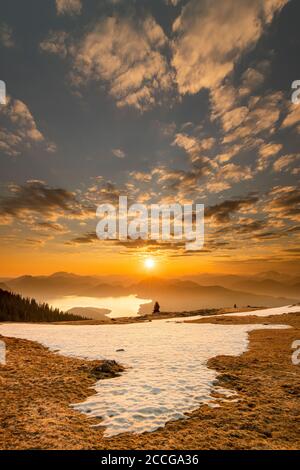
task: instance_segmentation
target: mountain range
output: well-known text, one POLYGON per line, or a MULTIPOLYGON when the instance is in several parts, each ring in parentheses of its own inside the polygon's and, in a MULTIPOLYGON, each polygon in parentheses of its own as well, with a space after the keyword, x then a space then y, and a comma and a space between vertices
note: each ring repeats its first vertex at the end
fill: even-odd
MULTIPOLYGON (((10 290, 17 293, 35 298, 42 301, 63 296, 72 295, 90 297, 119 297, 133 294, 145 299, 158 300, 163 311, 184 311, 209 308, 231 307, 235 304, 239 306, 280 306, 297 302, 300 298, 300 276, 290 276, 272 271, 251 276, 215 274, 203 274, 188 276, 177 279, 169 279, 150 277, 137 281, 137 279, 119 276, 82 276, 65 272, 60 272, 47 276, 31 276, 27 275, 12 279, 5 278, 2 289, 10 290)), ((140 313, 148 313, 151 309, 151 304, 141 306, 140 313)))

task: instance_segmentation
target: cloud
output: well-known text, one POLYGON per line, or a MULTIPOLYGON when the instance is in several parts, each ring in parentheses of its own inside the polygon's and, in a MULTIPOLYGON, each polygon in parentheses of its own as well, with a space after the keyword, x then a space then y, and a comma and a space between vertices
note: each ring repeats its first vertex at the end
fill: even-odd
POLYGON ((81 0, 56 0, 56 8, 58 15, 62 15, 66 14, 73 15, 79 15, 81 12, 82 8, 82 4, 81 0))
POLYGON ((284 251, 288 253, 292 253, 297 255, 298 253, 300 256, 300 248, 291 248, 289 249, 285 249, 284 251))
POLYGON ((61 224, 52 222, 39 222, 38 224, 37 222, 36 228, 37 230, 46 231, 44 232, 52 231, 56 232, 65 233, 67 232, 66 228, 61 224))
POLYGON ((258 171, 262 171, 266 169, 268 166, 270 162, 268 161, 273 157, 274 157, 281 151, 283 147, 282 144, 270 143, 266 144, 263 144, 260 148, 259 150, 258 171))
POLYGON ((30 238, 26 238, 24 241, 25 246, 26 245, 35 246, 41 246, 45 244, 46 239, 30 238))
POLYGON ((118 148, 114 149, 113 148, 112 152, 114 156, 121 159, 125 158, 126 154, 122 149, 118 148))
POLYGON ((282 145, 281 144, 269 143, 270 144, 265 144, 260 148, 259 153, 262 158, 267 159, 273 156, 274 156, 281 151, 282 147, 282 145))
POLYGON ((51 30, 48 35, 40 44, 40 49, 44 52, 51 53, 59 56, 64 59, 69 53, 69 46, 68 42, 69 36, 65 31, 53 31, 51 30))
POLYGON ((272 22, 274 15, 281 10, 288 0, 245 0, 238 2, 234 0, 228 0, 221 2, 217 0, 191 0, 182 10, 181 14, 174 23, 173 30, 177 37, 173 43, 173 55, 172 64, 176 70, 176 77, 179 90, 181 94, 195 94, 203 88, 216 88, 232 70, 242 54, 255 45, 268 25, 272 22))
MULTIPOLYGON (((150 239, 146 240, 141 239, 133 240, 129 239, 125 241, 117 240, 111 240, 103 240, 101 242, 114 247, 118 246, 123 247, 129 249, 141 249, 152 252, 164 250, 176 250, 181 248, 185 249, 185 242, 183 241, 169 240, 171 241, 159 241, 150 239)), ((95 231, 90 231, 92 232, 87 232, 66 242, 66 245, 71 245, 92 244, 99 241, 95 231)))
MULTIPOLYGON (((223 143, 231 143, 238 140, 242 141, 243 145, 249 145, 249 139, 253 141, 255 136, 261 133, 271 134, 274 130, 280 118, 281 107, 283 102, 283 94, 280 92, 272 92, 260 97, 256 96, 251 97, 247 106, 248 111, 238 127, 227 133, 223 140, 223 143)), ((221 119, 226 121, 226 116, 221 119)))
POLYGON ((231 216, 236 213, 242 210, 248 209, 248 208, 253 206, 258 201, 258 197, 251 196, 246 198, 241 199, 227 200, 219 204, 209 207, 206 211, 206 216, 214 219, 218 223, 222 223, 231 221, 231 216))
POLYGON ((241 150, 242 146, 241 144, 236 144, 232 146, 226 146, 222 148, 222 153, 219 153, 216 158, 216 160, 217 162, 222 164, 227 162, 229 161, 237 155, 240 150, 241 150))
POLYGON ((240 146, 236 145, 231 148, 227 148, 224 154, 221 154, 214 158, 205 156, 206 152, 213 150, 217 142, 215 138, 202 138, 188 135, 184 133, 177 133, 172 144, 183 148, 189 157, 189 162, 191 167, 189 171, 177 170, 176 172, 172 171, 160 171, 159 182, 169 182, 167 187, 170 189, 180 188, 182 196, 200 191, 199 184, 199 179, 205 177, 207 181, 202 181, 201 187, 207 191, 216 193, 230 189, 233 183, 237 183, 243 180, 248 180, 252 179, 254 174, 249 166, 242 166, 231 163, 223 164, 230 160, 239 151, 240 146))
POLYGON ((300 220, 300 191, 297 187, 293 186, 280 186, 272 189, 268 194, 269 200, 265 206, 264 210, 272 215, 277 218, 284 219, 288 219, 292 221, 299 222, 300 220))
POLYGON ((206 151, 211 149, 215 143, 215 139, 213 138, 200 139, 196 137, 188 135, 184 133, 177 133, 173 142, 173 145, 176 145, 182 148, 191 156, 195 156, 199 155, 202 151, 206 151))
POLYGON ((217 193, 222 192, 231 188, 231 184, 228 183, 230 182, 222 181, 221 181, 217 179, 213 179, 209 181, 208 181, 205 186, 206 190, 211 193, 217 193))
MULTIPOLYGON (((232 229, 234 232, 246 235, 250 234, 251 238, 252 237, 254 233, 259 231, 265 228, 265 222, 262 220, 256 220, 249 218, 245 218, 247 219, 241 219, 238 224, 235 225, 232 229)), ((231 232, 231 228, 230 226, 229 228, 229 232, 231 232)))
POLYGON ((97 236, 95 231, 93 232, 88 232, 80 236, 74 238, 65 243, 68 245, 72 245, 89 244, 94 243, 94 242, 99 240, 97 236))
POLYGON ((167 45, 167 39, 162 29, 150 15, 145 19, 140 19, 109 17, 97 22, 93 29, 88 32, 80 42, 74 55, 74 66, 71 75, 73 84, 80 87, 88 81, 104 82, 107 86, 108 92, 116 101, 118 107, 132 106, 140 110, 148 109, 160 101, 160 96, 172 87, 172 78, 167 61, 162 52, 167 45))
POLYGON ((253 174, 250 168, 251 167, 238 165, 236 164, 230 163, 221 167, 217 174, 217 178, 220 182, 223 181, 228 181, 232 182, 237 183, 243 180, 249 180, 253 178, 253 174))
POLYGON ((173 169, 163 166, 155 168, 152 172, 152 176, 157 185, 157 190, 156 195, 163 199, 164 204, 174 202, 174 197, 176 197, 176 201, 186 202, 192 200, 203 192, 203 188, 200 184, 200 180, 208 176, 212 172, 210 158, 200 156, 192 159, 191 167, 189 170, 173 169))
POLYGON ((114 246, 120 246, 129 249, 140 249, 144 252, 154 253, 166 251, 176 251, 186 253, 185 246, 185 241, 180 241, 172 240, 168 241, 146 240, 138 239, 136 240, 120 241, 118 240, 114 242, 114 246))
POLYGON ((285 118, 282 124, 282 128, 286 128, 294 126, 298 124, 299 134, 300 132, 300 105, 296 105, 291 103, 289 107, 288 113, 285 118))
MULTIPOLYGON (((155 253, 168 251, 172 252, 176 251, 185 253, 185 241, 177 241, 173 240, 169 241, 145 240, 141 239, 133 240, 129 239, 125 241, 117 240, 102 240, 102 245, 105 244, 109 246, 113 247, 114 251, 117 247, 125 248, 129 250, 140 250, 144 252, 155 253)), ((72 239, 64 243, 71 246, 92 244, 99 241, 98 237, 95 232, 88 232, 82 235, 72 239)), ((201 250, 202 252, 205 250, 201 250)))
POLYGON ((276 160, 273 165, 273 168, 275 172, 287 171, 288 167, 289 167, 298 160, 300 159, 300 155, 294 154, 290 154, 292 155, 285 155, 276 160))
POLYGON ((221 119, 221 123, 224 131, 226 132, 231 131, 241 124, 246 118, 249 112, 247 106, 240 106, 239 101, 240 97, 239 97, 237 88, 232 86, 228 82, 220 86, 211 90, 210 97, 212 107, 211 120, 214 121, 219 118, 221 119))
POLYGON ((226 165, 216 167, 214 172, 210 175, 208 179, 204 184, 205 191, 211 193, 217 193, 222 192, 226 190, 231 189, 233 183, 238 183, 242 181, 252 180, 254 174, 249 166, 243 166, 231 163, 224 164, 226 165))
POLYGON ((167 5, 176 6, 180 3, 181 0, 165 0, 165 2, 167 5))
MULTIPOLYGON (((217 94, 215 102, 221 98, 221 91, 216 90, 233 69, 235 64, 244 52, 254 46, 276 14, 289 0, 247 0, 237 3, 231 0, 221 3, 217 0, 190 0, 182 9, 181 13, 174 23, 171 40, 167 38, 162 28, 151 15, 141 18, 128 16, 124 17, 115 16, 103 18, 95 23, 80 40, 71 41, 66 32, 51 32, 40 46, 43 51, 57 54, 64 58, 70 53, 73 65, 69 76, 73 85, 79 90, 92 81, 105 85, 110 96, 114 98, 118 107, 131 106, 143 111, 161 103, 166 95, 175 98, 175 84, 180 94, 197 93, 203 88, 209 88, 217 94)), ((233 109, 237 96, 244 96, 259 87, 262 83, 267 72, 269 62, 265 60, 246 70, 243 75, 240 90, 234 90, 234 98, 231 103, 230 112, 224 119, 224 126, 227 131, 235 128, 246 117, 247 109, 241 106, 233 109)), ((72 1, 60 1, 60 11, 79 11, 78 2, 72 1)), ((169 0, 169 4, 177 5, 179 1, 169 0)), ((219 108, 225 103, 222 98, 219 108)), ((230 91, 227 86, 222 92, 230 91)))
POLYGON ((166 167, 160 167, 153 170, 152 174, 157 178, 157 182, 160 187, 162 191, 181 191, 184 189, 191 191, 197 186, 198 176, 197 174, 191 171, 177 170, 172 170, 166 167))
POLYGON ((300 167, 296 167, 298 168, 294 168, 291 173, 294 175, 298 176, 300 173, 300 167))
POLYGON ((55 145, 47 141, 37 126, 33 116, 25 103, 20 100, 16 100, 9 97, 8 96, 6 105, 0 107, 0 117, 2 125, 0 132, 0 149, 9 156, 18 156, 24 148, 30 148, 34 145, 44 143, 46 150, 51 152, 55 151, 55 145))
MULTIPOLYGON (((229 113, 222 118, 225 131, 235 129, 241 121, 246 118, 247 110, 246 106, 234 106, 238 97, 244 97, 258 88, 263 82, 269 68, 269 61, 265 60, 246 70, 243 75, 240 89, 222 85, 223 80, 228 76, 243 53, 255 45, 276 14, 281 10, 288 0, 244 0, 240 2, 229 0, 220 3, 219 0, 191 0, 182 8, 181 13, 174 23, 170 39, 165 34, 162 28, 151 15, 141 18, 134 16, 115 16, 103 18, 93 23, 81 39, 72 38, 63 31, 50 31, 49 36, 39 45, 43 51, 56 54, 63 58, 70 54, 73 65, 69 76, 73 85, 78 91, 86 86, 92 81, 106 87, 108 94, 114 98, 118 107, 130 106, 145 111, 162 102, 167 95, 171 101, 176 98, 176 84, 180 94, 197 93, 203 88, 209 88, 215 95, 215 107, 219 107, 219 112, 215 112, 215 117, 223 115, 225 110, 229 113), (233 92, 230 105, 220 95, 233 92)), ((79 13, 81 9, 81 2, 77 0, 57 0, 57 7, 60 14, 68 12, 79 13)), ((178 0, 166 0, 167 4, 178 5, 178 0)), ((225 99, 230 99, 229 94, 225 99)))
POLYGON ((41 181, 29 181, 23 185, 10 185, 9 190, 9 194, 0 199, 0 217, 8 217, 28 220, 29 216, 33 215, 54 220, 63 215, 67 212, 74 215, 74 216, 80 212, 80 207, 77 202, 74 193, 68 191, 60 188, 51 188, 41 181))
POLYGON ((236 128, 242 123, 245 121, 249 112, 248 108, 246 106, 242 106, 233 109, 223 114, 222 119, 222 123, 224 131, 227 132, 232 130, 236 128))
POLYGON ((241 86, 239 90, 239 95, 242 96, 250 95, 260 87, 264 82, 269 72, 270 68, 270 62, 266 60, 258 63, 255 68, 250 67, 243 73, 241 86))
POLYGON ((284 97, 282 92, 268 92, 261 96, 252 95, 245 103, 241 104, 242 99, 238 92, 238 88, 233 87, 228 82, 215 89, 211 90, 210 98, 212 107, 211 116, 212 122, 219 118, 225 135, 223 143, 230 143, 239 140, 243 140, 243 146, 249 146, 249 139, 253 141, 253 137, 263 132, 272 133, 280 117, 281 110, 284 104, 284 97))
POLYGON ((120 195, 122 195, 122 191, 115 184, 110 181, 105 181, 103 177, 97 177, 91 187, 89 187, 82 197, 82 199, 85 199, 89 205, 92 205, 96 207, 99 203, 103 203, 118 204, 120 195))
POLYGON ((212 120, 213 120, 236 107, 236 104, 239 98, 238 96, 237 89, 227 82, 211 91, 210 97, 212 104, 212 120))
POLYGON ((130 177, 134 179, 136 181, 143 183, 147 183, 151 181, 152 177, 152 175, 148 173, 140 171, 133 171, 135 172, 130 172, 130 177))
POLYGON ((5 23, 1 23, 0 26, 0 44, 7 48, 11 48, 15 45, 13 37, 13 31, 11 27, 5 23))

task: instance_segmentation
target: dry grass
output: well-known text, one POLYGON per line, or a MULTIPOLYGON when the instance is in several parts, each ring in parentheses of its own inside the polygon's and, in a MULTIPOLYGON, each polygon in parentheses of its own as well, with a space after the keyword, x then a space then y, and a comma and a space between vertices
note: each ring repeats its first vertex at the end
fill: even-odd
POLYGON ((211 318, 201 318, 185 322, 189 323, 205 323, 227 325, 237 325, 260 324, 264 325, 273 324, 284 324, 289 325, 296 329, 300 327, 300 312, 298 313, 290 313, 279 315, 271 315, 263 317, 255 316, 255 314, 245 316, 235 317, 229 314, 211 318))
POLYGON ((104 439, 102 430, 89 427, 96 421, 70 409, 69 404, 82 401, 87 396, 93 393, 90 388, 96 380, 90 371, 94 363, 58 356, 34 342, 5 338, 8 349, 8 366, 0 366, 1 384, 0 449, 28 449, 32 448, 53 449, 300 449, 300 402, 299 367, 291 363, 291 343, 300 337, 300 314, 259 318, 252 316, 241 318, 228 317, 199 320, 209 322, 230 324, 253 323, 287 323, 293 327, 286 330, 258 330, 250 333, 250 349, 240 357, 219 356, 210 360, 208 365, 219 371, 219 384, 238 392, 239 402, 235 403, 224 402, 220 408, 201 407, 190 415, 189 419, 168 423, 163 429, 142 435, 124 434, 111 439, 104 439))
POLYGON ((103 320, 81 320, 71 321, 57 322, 53 322, 53 324, 64 325, 87 325, 120 324, 139 323, 165 319, 180 318, 189 317, 193 316, 206 317, 212 315, 221 315, 231 313, 245 312, 249 312, 264 308, 266 307, 243 307, 239 308, 233 308, 211 309, 204 309, 192 311, 176 312, 161 312, 154 314, 139 315, 135 317, 124 317, 116 318, 112 319, 108 317, 103 320))

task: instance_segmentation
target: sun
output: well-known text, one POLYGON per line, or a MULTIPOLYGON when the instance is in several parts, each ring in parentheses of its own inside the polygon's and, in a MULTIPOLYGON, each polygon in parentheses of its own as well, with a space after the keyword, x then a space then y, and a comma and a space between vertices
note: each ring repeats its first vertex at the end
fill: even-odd
POLYGON ((149 268, 149 270, 154 268, 155 266, 155 260, 154 262, 153 258, 148 258, 144 261, 144 265, 148 270, 149 268))

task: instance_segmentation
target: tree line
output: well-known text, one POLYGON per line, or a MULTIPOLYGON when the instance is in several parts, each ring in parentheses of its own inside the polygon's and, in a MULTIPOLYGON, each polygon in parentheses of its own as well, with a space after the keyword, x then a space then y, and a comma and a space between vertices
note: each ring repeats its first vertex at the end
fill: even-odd
POLYGON ((77 315, 62 312, 59 309, 50 307, 47 303, 38 303, 34 298, 24 298, 20 295, 16 294, 0 289, 0 321, 21 322, 50 322, 69 321, 86 320, 87 318, 77 315))

